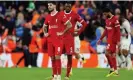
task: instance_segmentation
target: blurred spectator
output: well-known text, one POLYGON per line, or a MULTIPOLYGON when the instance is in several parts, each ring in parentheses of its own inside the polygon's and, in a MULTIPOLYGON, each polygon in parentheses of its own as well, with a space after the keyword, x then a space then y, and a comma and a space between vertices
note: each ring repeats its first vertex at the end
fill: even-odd
POLYGON ((117 0, 113 0, 111 5, 110 5, 113 12, 115 12, 115 9, 119 8, 120 10, 121 8, 117 0))
POLYGON ((4 17, 6 10, 7 9, 3 6, 4 5, 0 3, 0 16, 4 18, 4 17))
POLYGON ((20 12, 24 14, 25 14, 24 8, 26 8, 22 5, 21 4, 18 8, 18 12, 16 13, 20 13, 20 12))
POLYGON ((64 5, 65 4, 61 3, 59 5, 59 11, 64 11, 64 5))
MULTIPOLYGON (((104 30, 103 26, 102 28, 99 22, 97 20, 94 24, 95 29, 96 27, 95 32, 95 39, 91 42, 91 46, 96 50, 97 44, 96 45, 97 42, 100 38, 104 31, 104 30)), ((103 47, 106 42, 106 39, 104 38, 100 45, 103 45, 103 47)), ((103 50, 103 52, 104 52, 104 51, 103 50)))
POLYGON ((25 22, 24 18, 24 14, 20 12, 19 14, 18 12, 16 23, 16 36, 18 37, 22 37, 23 35, 23 31, 24 33, 23 29, 23 25, 25 22))
POLYGON ((8 34, 12 35, 13 33, 13 31, 15 27, 15 22, 11 20, 11 16, 9 15, 7 16, 6 17, 4 25, 5 24, 4 26, 9 30, 8 33, 8 34))
POLYGON ((75 1, 75 3, 72 7, 72 10, 76 12, 77 14, 79 10, 84 9, 84 6, 81 1, 75 1))

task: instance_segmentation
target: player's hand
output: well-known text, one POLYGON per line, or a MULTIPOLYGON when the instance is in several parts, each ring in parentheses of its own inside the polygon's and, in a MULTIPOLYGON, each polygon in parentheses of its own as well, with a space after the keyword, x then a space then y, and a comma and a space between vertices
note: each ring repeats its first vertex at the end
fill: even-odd
POLYGON ((65 33, 62 32, 57 32, 57 36, 61 36, 65 33))
POLYGON ((97 44, 98 46, 101 42, 100 38, 97 42, 97 44))
POLYGON ((128 36, 128 34, 122 34, 122 36, 128 36))
POLYGON ((120 42, 117 42, 117 45, 119 49, 120 47, 120 42))
POLYGON ((48 33, 44 33, 44 36, 47 37, 50 35, 48 33))
POLYGON ((80 29, 75 29, 74 32, 76 32, 80 31, 80 29))
POLYGON ((76 32, 74 32, 73 36, 74 34, 74 38, 75 37, 80 35, 76 32))

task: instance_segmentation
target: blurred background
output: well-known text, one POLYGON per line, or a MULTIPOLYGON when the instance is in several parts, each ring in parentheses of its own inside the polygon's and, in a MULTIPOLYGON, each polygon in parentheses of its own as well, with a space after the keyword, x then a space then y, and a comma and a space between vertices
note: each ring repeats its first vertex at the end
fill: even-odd
MULTIPOLYGON (((5 62, 3 67, 32 67, 28 65, 31 65, 34 67, 51 67, 49 58, 47 54, 47 42, 46 38, 43 37, 43 32, 42 34, 41 29, 45 20, 45 18, 49 13, 48 9, 47 8, 47 1, 0 1, 0 28, 1 48, 5 48, 3 49, 5 50, 1 49, 1 55, 5 56, 0 58, 2 59, 0 60, 8 60, 6 64, 5 62), (42 43, 43 51, 38 51, 40 50, 34 51, 35 48, 29 49, 31 47, 29 47, 32 42, 32 38, 34 35, 34 31, 39 33, 38 35, 41 39, 42 43), (34 54, 31 53, 36 53, 34 54)), ((133 34, 132 26, 133 28, 133 2, 131 1, 116 1, 118 0, 110 1, 88 1, 84 0, 82 1, 72 1, 73 7, 72 5, 72 10, 79 14, 87 23, 87 26, 85 30, 79 35, 81 42, 81 54, 83 54, 87 62, 83 64, 78 61, 74 58, 73 63, 74 61, 73 67, 97 67, 99 66, 104 68, 108 67, 107 61, 104 55, 105 51, 104 49, 102 54, 97 53, 96 48, 96 43, 99 38, 104 30, 105 26, 105 18, 102 13, 102 9, 105 7, 109 7, 112 11, 114 15, 122 15, 127 19, 128 19, 131 25, 131 30, 133 34)), ((57 8, 60 12, 64 10, 64 2, 62 1, 57 1, 57 8)), ((101 44, 101 45, 105 46, 106 44, 106 40, 103 40, 101 44)), ((132 38, 132 43, 133 41, 133 36, 132 38)), ((3 64, 2 61, 1 64, 3 64)))

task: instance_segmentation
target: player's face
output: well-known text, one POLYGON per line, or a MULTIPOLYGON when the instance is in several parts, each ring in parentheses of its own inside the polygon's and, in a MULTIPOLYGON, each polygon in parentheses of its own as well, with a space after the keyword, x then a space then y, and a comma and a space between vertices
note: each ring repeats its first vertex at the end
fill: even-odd
POLYGON ((110 16, 108 12, 104 12, 103 14, 106 18, 110 18, 110 16))
POLYGON ((54 4, 50 3, 48 3, 48 8, 51 13, 56 7, 54 4))
POLYGON ((71 10, 71 4, 67 3, 66 2, 65 7, 66 12, 70 12, 71 10))

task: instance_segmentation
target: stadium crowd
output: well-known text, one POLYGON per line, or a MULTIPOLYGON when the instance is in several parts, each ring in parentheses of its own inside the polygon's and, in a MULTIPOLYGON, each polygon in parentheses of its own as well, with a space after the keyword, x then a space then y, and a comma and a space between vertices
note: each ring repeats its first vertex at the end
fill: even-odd
MULTIPOLYGON (((45 20, 45 18, 49 13, 47 7, 47 2, 45 1, 11 1, 5 2, 7 1, 3 1, 1 2, 0 3, 0 34, 1 40, 5 38, 6 36, 8 39, 8 40, 4 45, 5 51, 8 53, 16 52, 20 51, 24 53, 24 56, 20 58, 20 59, 16 65, 16 66, 20 63, 23 58, 25 58, 25 66, 29 66, 30 63, 33 66, 37 66, 36 63, 38 52, 47 52, 46 39, 43 39, 43 36, 42 27, 45 20), (36 46, 31 45, 36 43, 31 41, 36 40, 38 45, 36 46), (43 50, 40 50, 40 48, 37 49, 36 51, 35 47, 43 47, 43 50), (42 40, 43 44, 39 42, 42 42, 39 40, 42 40), (29 59, 29 57, 30 56, 32 59, 29 59), (34 39, 32 38, 35 37, 34 39), (30 54, 31 54, 33 55, 29 55, 30 54), (39 36, 38 34, 39 32, 39 36)), ((116 1, 72 1, 73 5, 72 10, 79 14, 87 23, 87 27, 86 28, 82 34, 80 34, 80 40, 84 40, 89 41, 87 42, 91 44, 87 46, 92 46, 96 51, 96 43, 97 41, 100 37, 104 30, 105 26, 105 18, 102 14, 102 9, 106 6, 110 8, 115 15, 120 15, 120 14, 124 16, 128 19, 131 25, 131 32, 133 35, 133 2, 131 1, 120 1, 114 0, 116 1)), ((60 11, 64 10, 64 2, 62 1, 57 1, 58 9, 60 11)), ((106 44, 106 40, 103 40, 101 44, 104 45, 106 44)), ((133 43, 133 36, 132 38, 132 45, 133 43)))

